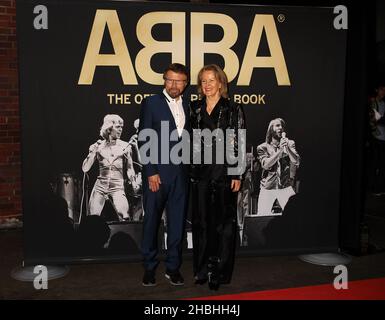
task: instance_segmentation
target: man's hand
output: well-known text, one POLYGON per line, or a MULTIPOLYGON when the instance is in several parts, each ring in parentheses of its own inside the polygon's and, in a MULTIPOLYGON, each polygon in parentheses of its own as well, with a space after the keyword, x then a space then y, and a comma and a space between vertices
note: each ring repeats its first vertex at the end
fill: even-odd
POLYGON ((100 145, 103 141, 102 140, 98 140, 97 142, 93 144, 89 147, 89 151, 90 153, 94 153, 97 152, 98 149, 100 145))
POLYGON ((238 192, 240 188, 241 184, 241 181, 239 180, 232 180, 231 183, 231 188, 232 192, 238 192))
POLYGON ((91 153, 95 153, 98 149, 99 144, 95 143, 93 144, 89 147, 89 152, 91 153))
POLYGON ((155 174, 155 175, 148 177, 149 189, 153 192, 157 192, 159 190, 161 182, 159 174, 155 174))
POLYGON ((282 150, 284 150, 285 147, 288 147, 288 139, 286 138, 282 138, 281 137, 280 142, 279 148, 282 150))

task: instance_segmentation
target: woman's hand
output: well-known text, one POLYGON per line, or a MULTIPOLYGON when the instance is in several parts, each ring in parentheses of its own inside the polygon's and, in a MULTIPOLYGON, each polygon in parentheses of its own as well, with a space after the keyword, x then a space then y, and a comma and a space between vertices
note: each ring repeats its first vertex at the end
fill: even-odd
POLYGON ((232 180, 231 183, 231 188, 232 192, 238 192, 240 188, 241 184, 241 181, 239 180, 232 180))
POLYGON ((92 144, 89 148, 89 152, 92 153, 96 153, 100 145, 103 141, 104 140, 98 140, 96 143, 92 144))

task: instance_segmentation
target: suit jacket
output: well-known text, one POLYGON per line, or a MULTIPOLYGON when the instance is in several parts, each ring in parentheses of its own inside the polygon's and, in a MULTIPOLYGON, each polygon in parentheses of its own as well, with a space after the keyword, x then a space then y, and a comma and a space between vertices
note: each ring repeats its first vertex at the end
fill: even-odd
MULTIPOLYGON (((192 130, 197 129, 202 129, 206 128, 212 131, 220 128, 225 134, 226 129, 233 129, 235 135, 233 143, 231 147, 225 144, 226 148, 225 151, 238 157, 238 147, 239 140, 238 133, 238 129, 245 129, 245 117, 242 105, 231 101, 229 99, 221 97, 217 103, 210 117, 208 116, 212 121, 205 121, 206 107, 206 102, 205 98, 191 102, 190 107, 190 121, 192 130), (209 126, 207 124, 211 122, 209 126)), ((223 165, 214 163, 211 165, 196 165, 194 157, 198 154, 201 158, 200 161, 204 164, 204 156, 203 152, 200 154, 192 151, 192 156, 191 175, 193 179, 199 179, 204 178, 213 179, 217 179, 221 176, 228 176, 227 168, 233 167, 237 167, 238 163, 232 164, 228 163, 227 155, 225 156, 223 165), (210 174, 206 171, 209 170, 210 174)), ((215 137, 212 142, 210 140, 209 145, 214 142, 214 145, 209 148, 213 151, 212 156, 213 161, 215 161, 215 153, 217 140, 215 137)), ((232 175, 232 179, 242 179, 242 174, 232 175)), ((199 146, 192 146, 195 147, 200 147, 202 151, 205 149, 204 142, 199 146)), ((241 157, 245 159, 245 154, 241 157)))
MULTIPOLYGON (((151 96, 143 100, 140 113, 139 136, 139 146, 140 148, 149 141, 140 141, 144 139, 141 136, 143 129, 153 129, 157 133, 158 141, 151 141, 150 144, 156 143, 158 151, 158 162, 143 163, 143 173, 146 183, 148 177, 156 174, 160 175, 161 182, 165 183, 170 182, 174 179, 177 174, 182 174, 188 179, 188 169, 187 164, 174 164, 169 160, 168 164, 161 163, 162 157, 162 153, 169 156, 173 146, 180 142, 180 138, 176 141, 170 141, 169 137, 172 132, 177 129, 174 118, 168 105, 165 95, 163 93, 151 96), (161 129, 161 121, 168 121, 168 129, 161 129), (168 143, 162 143, 161 134, 166 134, 167 136, 168 143)), ((190 132, 190 120, 188 102, 183 99, 183 107, 185 115, 185 124, 184 129, 190 132)), ((141 150, 141 158, 144 159, 144 156, 141 150)))

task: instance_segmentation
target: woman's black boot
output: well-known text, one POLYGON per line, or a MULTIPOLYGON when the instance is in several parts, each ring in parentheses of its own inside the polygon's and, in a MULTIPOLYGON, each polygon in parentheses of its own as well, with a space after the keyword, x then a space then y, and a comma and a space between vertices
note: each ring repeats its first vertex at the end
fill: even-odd
POLYGON ((219 266, 220 259, 217 257, 211 257, 209 258, 208 267, 208 285, 211 290, 218 290, 219 288, 220 283, 218 266, 219 266))

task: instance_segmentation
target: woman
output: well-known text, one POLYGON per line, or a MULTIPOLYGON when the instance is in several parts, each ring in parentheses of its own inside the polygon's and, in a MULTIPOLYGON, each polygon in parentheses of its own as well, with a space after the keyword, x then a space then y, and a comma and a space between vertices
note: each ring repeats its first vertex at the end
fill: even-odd
POLYGON ((89 204, 89 209, 90 215, 101 215, 104 205, 106 200, 110 200, 116 212, 121 220, 130 220, 128 212, 129 207, 124 188, 124 171, 126 170, 128 179, 132 182, 135 174, 130 153, 130 146, 127 142, 120 140, 123 127, 123 120, 120 116, 113 114, 109 114, 104 117, 103 124, 99 133, 103 139, 98 141, 90 146, 88 156, 84 161, 82 167, 83 172, 87 172, 91 169, 96 157, 99 163, 99 173, 90 197, 89 204))
POLYGON ((217 161, 218 147, 223 146, 226 134, 226 129, 234 129, 235 139, 231 139, 230 147, 226 142, 226 150, 222 154, 230 152, 238 153, 238 129, 245 129, 244 113, 241 105, 232 103, 228 98, 227 87, 227 78, 224 72, 216 65, 207 65, 201 69, 198 75, 197 89, 203 99, 191 102, 191 123, 193 131, 193 163, 191 167, 191 172, 193 207, 192 217, 193 225, 194 274, 196 283, 203 284, 208 280, 210 289, 218 289, 220 284, 230 283, 234 261, 236 230, 236 220, 237 194, 241 184, 240 175, 229 176, 228 169, 232 166, 227 161, 228 157, 224 156, 224 161, 217 161), (213 138, 208 141, 201 130, 206 130, 212 133, 213 138), (203 160, 210 153, 213 161, 209 164, 203 160), (197 148, 203 150, 203 152, 198 152, 197 148), (200 159, 202 164, 196 164, 200 159), (202 158, 197 160, 197 155, 202 158))

